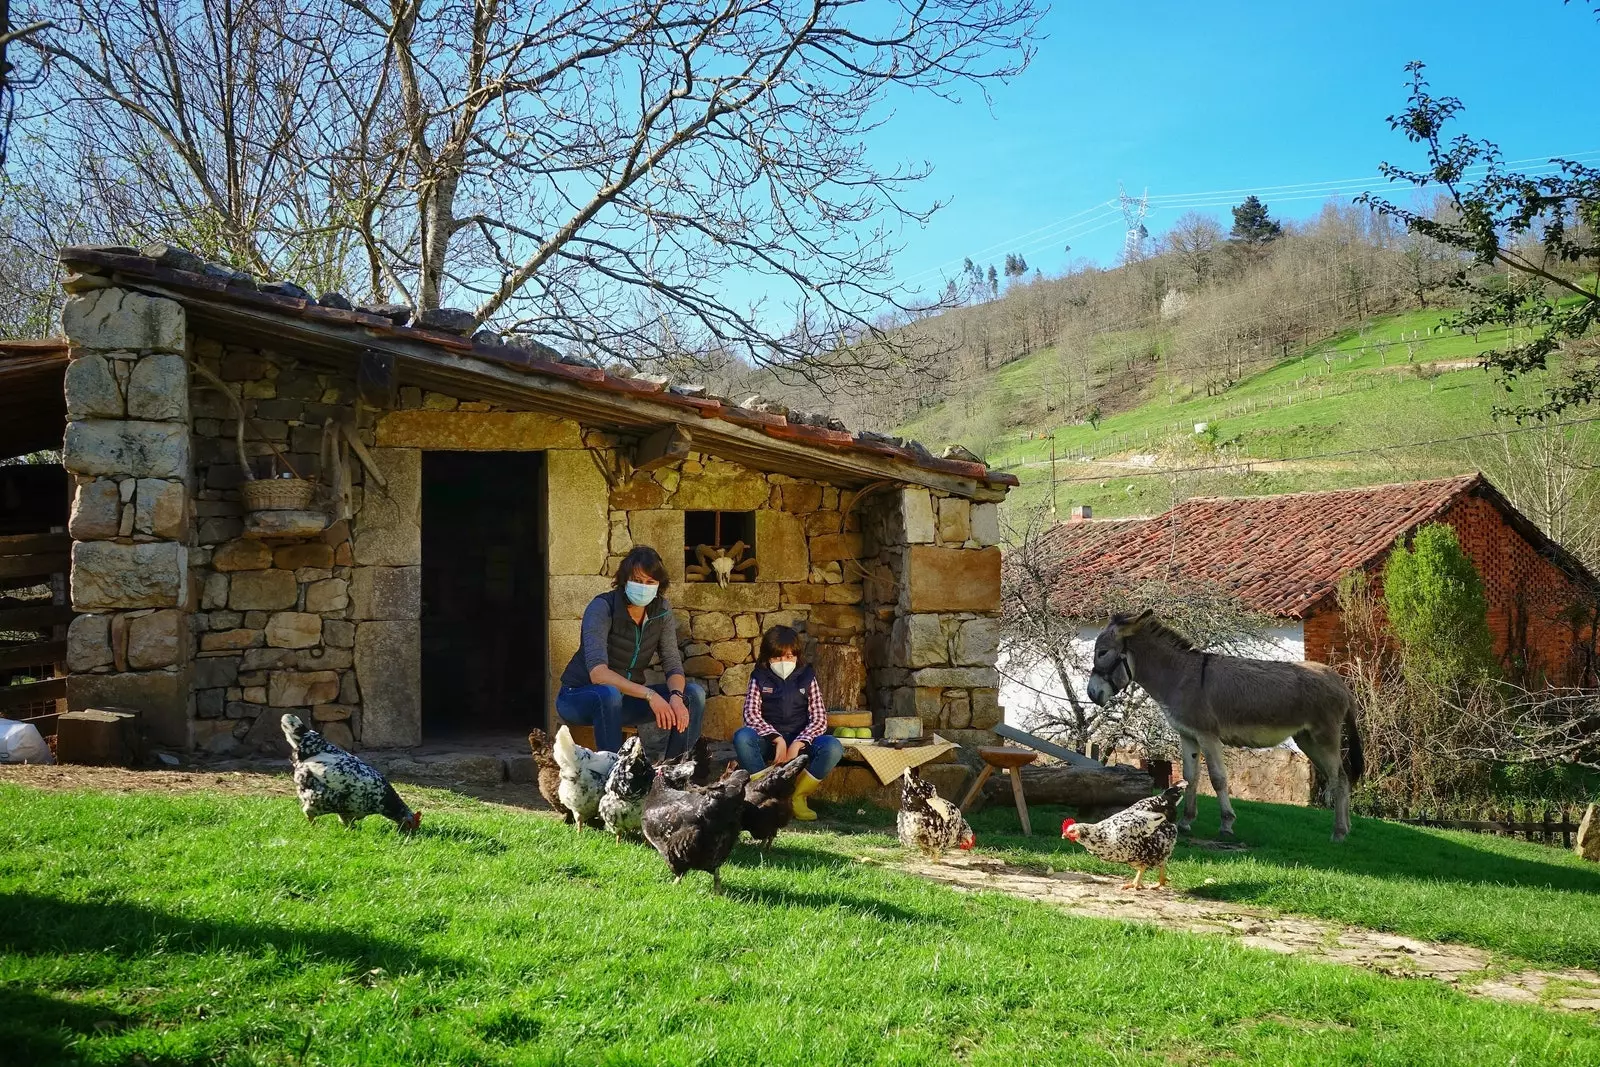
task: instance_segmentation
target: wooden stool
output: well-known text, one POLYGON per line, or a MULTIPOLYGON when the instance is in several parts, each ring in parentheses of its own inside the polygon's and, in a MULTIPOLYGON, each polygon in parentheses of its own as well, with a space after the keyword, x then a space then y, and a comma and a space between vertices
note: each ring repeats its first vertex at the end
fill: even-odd
POLYGON ((1024 836, 1031 836, 1031 826, 1020 775, 1020 768, 1036 760, 1038 753, 1026 749, 1001 746, 978 748, 978 754, 986 764, 959 806, 964 813, 978 795, 986 781, 996 769, 1006 770, 1010 776, 1015 803, 1024 836))
MULTIPOLYGON (((556 730, 565 725, 569 730, 574 741, 578 745, 593 750, 597 749, 593 726, 567 723, 558 719, 556 723, 556 730)), ((636 733, 636 727, 626 725, 621 728, 624 739, 636 733)))

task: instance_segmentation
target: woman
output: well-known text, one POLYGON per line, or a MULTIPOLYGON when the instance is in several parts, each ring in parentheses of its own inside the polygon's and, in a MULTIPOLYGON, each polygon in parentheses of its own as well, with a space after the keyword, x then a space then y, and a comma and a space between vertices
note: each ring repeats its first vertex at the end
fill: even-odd
POLYGON ((744 726, 736 732, 733 741, 737 759, 744 770, 755 774, 769 763, 785 764, 810 747, 810 760, 796 783, 792 803, 795 819, 812 822, 817 817, 805 800, 838 763, 843 751, 841 744, 826 732, 828 724, 826 707, 813 668, 800 662, 800 637, 794 629, 781 625, 770 628, 763 637, 758 664, 753 672, 744 707, 744 726))
POLYGON ((686 680, 676 634, 676 620, 664 596, 670 580, 660 555, 652 548, 637 545, 625 556, 616 573, 612 590, 593 598, 583 614, 580 647, 562 673, 556 704, 557 716, 567 723, 593 726, 597 747, 616 752, 622 745, 622 727, 652 721, 668 732, 667 758, 686 752, 700 737, 705 700, 704 688, 686 680), (667 677, 665 685, 643 685, 646 669, 658 660, 667 677))

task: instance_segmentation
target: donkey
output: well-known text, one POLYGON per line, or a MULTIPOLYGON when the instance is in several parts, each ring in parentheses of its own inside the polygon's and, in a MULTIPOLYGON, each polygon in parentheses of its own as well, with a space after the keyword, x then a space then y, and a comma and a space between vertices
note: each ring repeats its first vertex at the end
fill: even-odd
POLYGON ((1202 752, 1221 813, 1221 835, 1232 835, 1235 815, 1228 797, 1223 746, 1272 747, 1291 737, 1323 775, 1335 812, 1333 841, 1341 841, 1349 833, 1349 791, 1364 771, 1363 755, 1355 717, 1356 699, 1337 672, 1323 664, 1254 660, 1204 652, 1145 610, 1137 615, 1115 615, 1096 639, 1087 690, 1089 698, 1101 706, 1136 681, 1159 705, 1181 740, 1186 791, 1179 829, 1187 832, 1195 819, 1199 756, 1202 752), (1348 767, 1342 758, 1342 733, 1347 726, 1349 739, 1348 767))

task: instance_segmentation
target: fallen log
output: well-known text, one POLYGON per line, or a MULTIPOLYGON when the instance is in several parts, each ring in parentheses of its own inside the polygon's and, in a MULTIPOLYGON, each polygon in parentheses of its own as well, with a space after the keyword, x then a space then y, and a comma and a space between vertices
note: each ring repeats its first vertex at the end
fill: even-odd
MULTIPOLYGON (((1148 772, 1125 766, 1112 766, 1093 768, 1057 763, 1036 763, 1019 768, 1024 791, 1028 804, 1070 806, 1084 812, 1107 813, 1124 808, 1155 793, 1154 782, 1148 772)), ((1010 800, 1010 781, 996 775, 985 785, 983 796, 986 801, 1010 800)))

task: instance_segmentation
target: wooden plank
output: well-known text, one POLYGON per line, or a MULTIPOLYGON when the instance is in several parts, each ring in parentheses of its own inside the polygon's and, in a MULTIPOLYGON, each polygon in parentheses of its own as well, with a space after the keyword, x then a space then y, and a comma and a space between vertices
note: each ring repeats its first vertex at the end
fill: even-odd
POLYGON ((0 556, 0 580, 35 577, 46 578, 55 573, 64 573, 70 570, 70 554, 65 552, 51 552, 22 555, 0 556))
POLYGON ((59 762, 85 765, 130 767, 134 764, 138 712, 91 709, 63 714, 58 717, 56 755, 59 762))
POLYGON ((0 709, 47 700, 63 698, 66 694, 67 678, 52 678, 31 683, 0 686, 0 709))
POLYGON ((38 642, 18 645, 0 645, 0 669, 36 666, 64 662, 67 644, 66 640, 38 642))
POLYGON ((357 401, 369 408, 384 411, 394 410, 398 403, 398 379, 395 354, 368 348, 360 353, 357 364, 357 401))
POLYGON ((28 534, 0 536, 0 557, 31 555, 39 553, 69 553, 71 546, 71 536, 65 533, 35 533, 28 534))
POLYGON ((685 459, 691 450, 691 438, 689 433, 677 424, 669 424, 643 438, 634 449, 633 467, 637 471, 649 471, 685 459))
POLYGON ((1068 749, 1001 722, 993 728, 997 735, 1054 757, 1068 763, 1082 767, 1098 769, 1103 768, 1103 764, 1068 749))
POLYGON ((0 600, 0 631, 26 631, 68 624, 77 614, 70 606, 12 600, 0 600))

